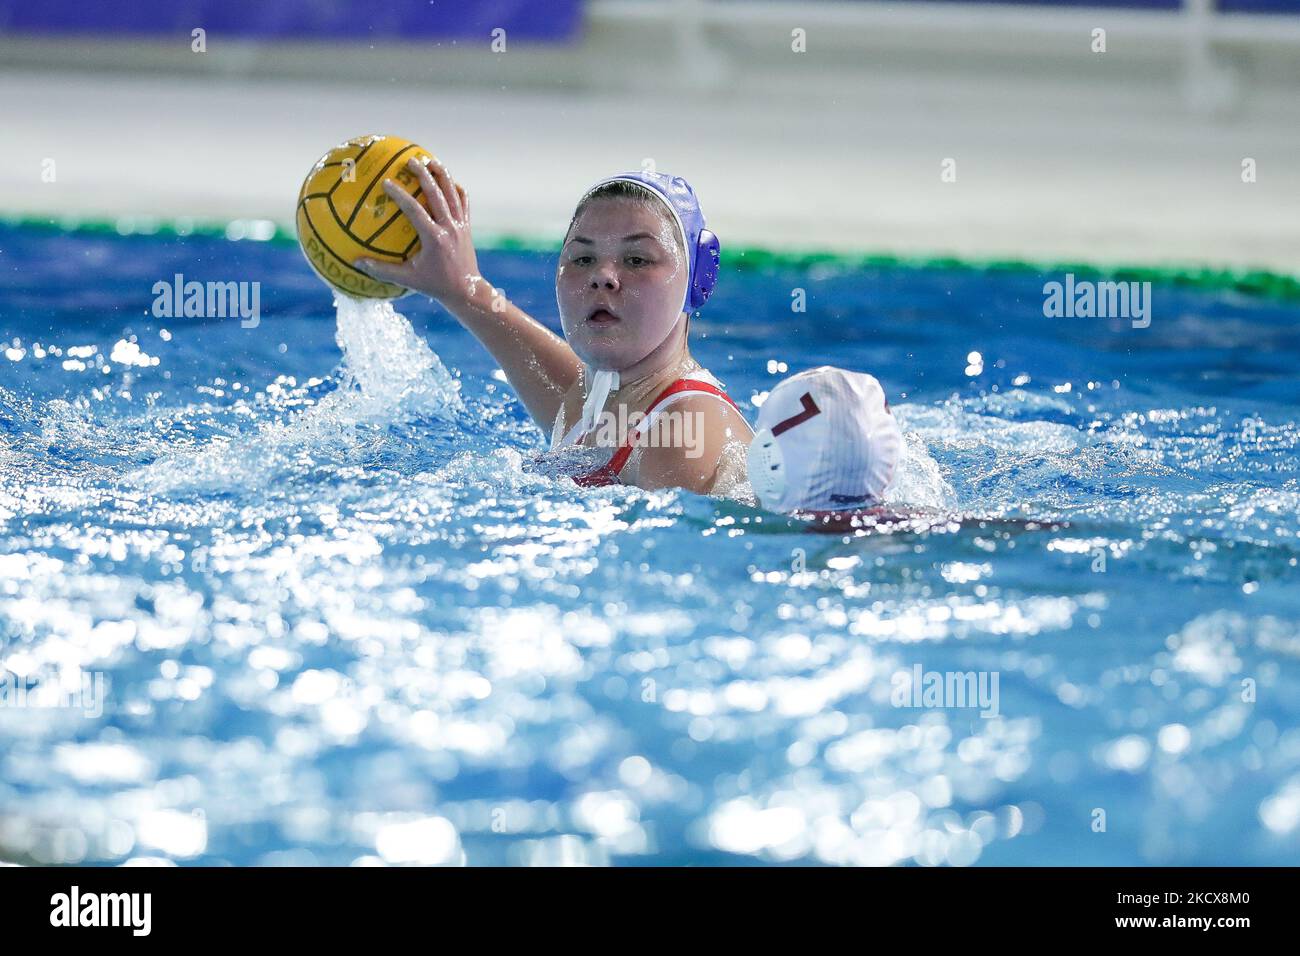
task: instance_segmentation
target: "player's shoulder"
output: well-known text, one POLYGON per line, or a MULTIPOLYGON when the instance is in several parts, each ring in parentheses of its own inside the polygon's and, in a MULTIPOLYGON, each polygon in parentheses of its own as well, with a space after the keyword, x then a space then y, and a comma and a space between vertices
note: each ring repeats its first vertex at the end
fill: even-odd
POLYGON ((731 437, 747 439, 752 436, 752 429, 743 414, 726 394, 720 391, 690 389, 679 394, 665 412, 678 412, 681 417, 691 416, 698 425, 732 430, 731 437))

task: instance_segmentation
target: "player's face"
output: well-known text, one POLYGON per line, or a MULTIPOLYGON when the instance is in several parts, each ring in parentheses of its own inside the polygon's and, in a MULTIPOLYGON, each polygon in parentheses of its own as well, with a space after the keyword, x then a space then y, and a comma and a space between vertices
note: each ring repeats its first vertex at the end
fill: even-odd
POLYGON ((664 341, 680 316, 689 274, 674 222, 666 210, 625 198, 600 198, 589 203, 574 223, 562 249, 556 275, 557 302, 566 339, 582 360, 597 369, 622 370, 637 364, 664 341))

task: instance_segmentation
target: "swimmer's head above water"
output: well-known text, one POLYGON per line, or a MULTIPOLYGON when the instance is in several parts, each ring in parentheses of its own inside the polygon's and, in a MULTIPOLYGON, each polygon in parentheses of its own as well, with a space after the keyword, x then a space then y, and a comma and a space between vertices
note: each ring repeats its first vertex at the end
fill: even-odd
POLYGON ((829 513, 841 514, 879 507, 892 483, 903 446, 902 436, 879 382, 871 375, 823 365, 787 378, 771 391, 761 408, 754 437, 747 452, 749 481, 761 505, 768 510, 812 516, 829 513))
POLYGON ((661 350, 672 349, 687 332, 690 311, 704 305, 716 284, 719 244, 716 236, 705 227, 705 220, 693 190, 683 178, 645 171, 624 173, 601 180, 589 189, 579 202, 565 238, 556 273, 556 296, 565 337, 576 353, 594 371, 628 372, 645 363, 661 350))

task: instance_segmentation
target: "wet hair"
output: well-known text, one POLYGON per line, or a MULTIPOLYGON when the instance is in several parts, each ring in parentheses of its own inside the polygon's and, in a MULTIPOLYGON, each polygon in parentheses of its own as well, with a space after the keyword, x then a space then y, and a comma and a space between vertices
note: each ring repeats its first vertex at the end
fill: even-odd
POLYGON ((652 207, 672 226, 672 234, 676 237, 678 248, 682 255, 686 255, 682 237, 671 212, 662 198, 649 188, 639 183, 626 180, 617 180, 601 185, 584 196, 576 208, 566 233, 566 240, 578 218, 591 202, 598 199, 621 199, 652 207))

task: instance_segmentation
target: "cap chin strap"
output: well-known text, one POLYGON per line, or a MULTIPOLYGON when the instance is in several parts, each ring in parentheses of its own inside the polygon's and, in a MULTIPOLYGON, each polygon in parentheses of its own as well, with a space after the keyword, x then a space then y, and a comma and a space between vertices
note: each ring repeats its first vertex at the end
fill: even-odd
MULTIPOLYGON (((596 370, 584 362, 583 365, 590 385, 582 408, 582 433, 589 433, 595 429, 597 419, 603 410, 609 395, 620 388, 620 372, 612 370, 596 370)), ((685 310, 679 313, 664 338, 665 342, 671 337, 681 320, 682 314, 686 314, 689 330, 690 312, 685 310)))
POLYGON ((589 377, 590 384, 582 411, 582 433, 586 434, 595 430, 597 420, 603 410, 609 395, 619 389, 619 371, 594 370, 589 366, 584 366, 589 377))

